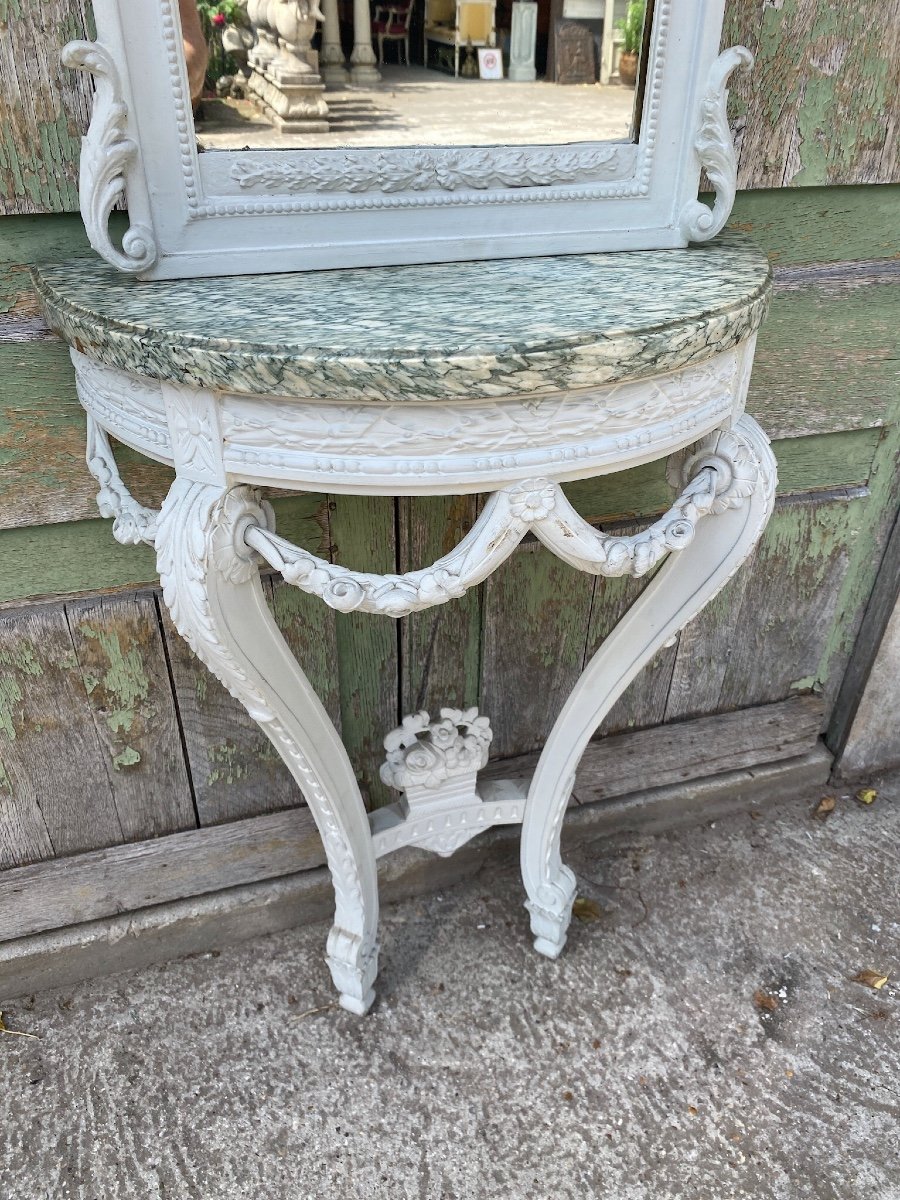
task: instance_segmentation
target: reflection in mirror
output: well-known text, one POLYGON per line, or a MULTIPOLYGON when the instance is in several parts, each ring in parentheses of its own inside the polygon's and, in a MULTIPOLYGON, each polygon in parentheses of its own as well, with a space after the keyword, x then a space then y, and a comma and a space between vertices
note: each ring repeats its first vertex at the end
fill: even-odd
POLYGON ((195 108, 195 127, 200 149, 530 145, 629 140, 635 137, 653 0, 398 0, 179 0, 186 62, 195 108))

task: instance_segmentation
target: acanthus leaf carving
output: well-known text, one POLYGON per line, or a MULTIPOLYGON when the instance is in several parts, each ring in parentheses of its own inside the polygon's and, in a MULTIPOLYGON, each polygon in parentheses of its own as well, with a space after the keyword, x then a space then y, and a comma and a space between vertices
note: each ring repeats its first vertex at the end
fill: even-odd
POLYGON ((114 245, 109 234, 109 219, 113 208, 126 194, 126 172, 138 158, 137 143, 127 136, 127 108, 124 101, 118 69, 109 51, 99 42, 75 41, 66 45, 61 53, 61 62, 69 68, 88 72, 94 77, 96 90, 88 133, 82 138, 79 181, 80 209, 90 244, 109 264, 126 273, 137 273, 150 267, 157 260, 158 252, 152 231, 144 225, 131 225, 123 235, 121 250, 114 245))
MULTIPOLYGON (((222 583, 237 585, 251 582, 258 561, 240 536, 248 520, 263 528, 272 520, 272 512, 253 489, 241 484, 231 488, 176 478, 162 507, 157 529, 157 564, 165 601, 177 630, 203 662, 258 723, 282 755, 313 811, 324 847, 336 894, 336 917, 327 942, 327 960, 343 1006, 362 1014, 373 1001, 372 983, 377 971, 377 943, 373 932, 378 898, 372 906, 365 893, 374 890, 374 858, 371 877, 364 887, 360 864, 371 857, 355 840, 339 802, 331 796, 300 737, 290 708, 255 668, 246 644, 236 636, 233 605, 247 603, 242 593, 223 596, 222 583)), ((333 750, 341 747, 337 733, 332 728, 333 750)), ((270 617, 269 633, 275 629, 270 617)))
POLYGON ((624 157, 617 145, 598 148, 470 148, 430 150, 399 150, 377 153, 320 155, 301 162, 279 162, 275 154, 236 162, 230 174, 242 189, 260 188, 272 192, 334 192, 359 193, 378 190, 383 193, 474 190, 501 188, 546 187, 591 179, 606 180, 617 178, 624 168, 624 157))
POLYGON ((698 200, 691 200, 682 210, 679 221, 680 230, 686 239, 693 242, 709 240, 723 228, 733 206, 736 190, 737 164, 732 135, 727 116, 728 81, 732 72, 739 67, 751 68, 754 56, 745 47, 737 46, 723 51, 711 67, 705 92, 701 100, 699 127, 693 146, 715 192, 715 202, 712 209, 698 200))

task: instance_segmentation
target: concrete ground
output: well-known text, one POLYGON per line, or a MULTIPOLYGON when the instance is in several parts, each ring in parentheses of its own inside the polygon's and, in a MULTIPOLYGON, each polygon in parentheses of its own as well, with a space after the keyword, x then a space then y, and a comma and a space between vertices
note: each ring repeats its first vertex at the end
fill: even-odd
POLYGON ((204 149, 374 147, 432 145, 550 144, 602 140, 628 140, 636 91, 618 84, 561 86, 551 82, 520 83, 458 78, 423 68, 384 65, 381 83, 371 88, 328 89, 324 95, 329 108, 330 130, 326 133, 281 134, 265 117, 261 109, 249 101, 203 100, 203 119, 197 123, 197 136, 204 149))
POLYGON ((366 1019, 337 1010, 322 957, 324 925, 10 1004, 5 1025, 35 1038, 0 1033, 0 1196, 5 1200, 382 1198, 393 1200, 638 1200, 807 1200, 898 1200, 900 1191, 900 776, 883 782, 870 807, 840 793, 829 817, 810 815, 821 794, 804 795, 775 812, 737 816, 678 833, 584 839, 566 851, 586 903, 559 962, 541 959, 530 949, 515 862, 501 855, 463 885, 385 911, 379 1001, 366 1019))

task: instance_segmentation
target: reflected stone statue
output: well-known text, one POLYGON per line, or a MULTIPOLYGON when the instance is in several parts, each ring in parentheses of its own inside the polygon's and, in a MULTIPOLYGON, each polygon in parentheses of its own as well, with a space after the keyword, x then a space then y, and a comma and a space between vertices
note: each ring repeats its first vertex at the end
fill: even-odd
POLYGON ((257 35, 256 44, 249 57, 250 75, 247 91, 258 100, 283 132, 326 132, 328 128, 328 109, 323 96, 324 86, 318 67, 318 56, 310 44, 318 22, 324 18, 316 0, 252 0, 248 5, 248 15, 257 35))
POLYGON ((556 82, 560 84, 593 84, 596 80, 595 47, 593 35, 587 27, 574 21, 560 21, 556 28, 556 82))
POLYGON ((513 0, 512 9, 508 79, 515 82, 533 82, 536 78, 535 53, 538 7, 536 0, 513 0))

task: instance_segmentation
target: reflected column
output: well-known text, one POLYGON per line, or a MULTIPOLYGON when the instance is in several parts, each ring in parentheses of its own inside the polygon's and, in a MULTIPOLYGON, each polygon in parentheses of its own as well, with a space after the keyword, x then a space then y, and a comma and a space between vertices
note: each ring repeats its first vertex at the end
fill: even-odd
POLYGON ((357 85, 367 85, 379 82, 381 77, 376 68, 376 59, 371 40, 371 21, 369 0, 354 0, 353 14, 354 18, 354 45, 350 60, 351 64, 350 76, 351 82, 357 85))
POLYGON ((321 74, 327 85, 340 88, 347 85, 350 77, 346 68, 341 39, 340 26, 337 0, 322 0, 321 5, 323 16, 322 39, 319 59, 321 74))

